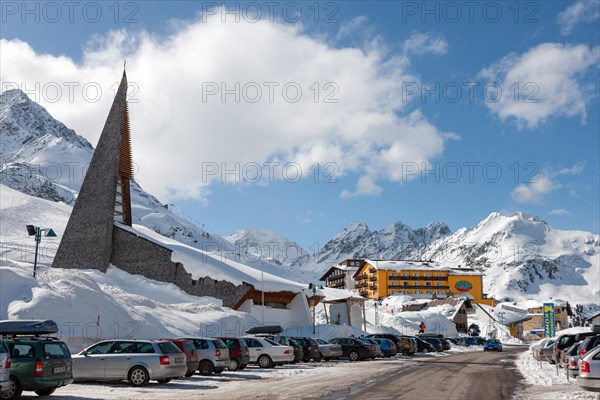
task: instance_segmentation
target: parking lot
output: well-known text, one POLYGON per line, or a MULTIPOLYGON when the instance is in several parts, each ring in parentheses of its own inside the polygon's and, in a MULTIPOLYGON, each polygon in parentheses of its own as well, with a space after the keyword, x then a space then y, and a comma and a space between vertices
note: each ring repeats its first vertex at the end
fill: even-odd
MULTIPOLYGON (((243 371, 232 372, 226 371, 220 375, 204 376, 196 375, 192 377, 179 379, 163 385, 152 382, 142 387, 134 387, 126 383, 75 383, 58 389, 50 398, 58 400, 99 399, 213 399, 233 398, 238 399, 255 399, 268 397, 274 399, 323 398, 327 399, 356 398, 386 398, 395 399, 400 388, 410 389, 411 398, 426 399, 448 398, 448 378, 452 376, 451 384, 457 388, 462 386, 478 387, 477 383, 485 381, 484 393, 494 385, 501 384, 496 380, 492 381, 481 378, 506 368, 507 364, 499 361, 506 358, 510 364, 511 353, 522 350, 512 350, 502 353, 484 353, 478 347, 466 352, 451 351, 443 353, 419 354, 413 357, 400 356, 388 359, 378 359, 362 362, 351 362, 346 360, 314 362, 280 366, 273 369, 261 369, 256 366, 249 366, 243 371), (444 395, 435 398, 430 389, 437 386, 444 395), (384 386, 386 382, 397 381, 400 387, 384 386), (414 381, 421 381, 422 385, 416 385, 414 381)), ((22 399, 35 399, 40 398, 31 392, 24 392, 22 399)), ((506 394, 515 390, 509 385, 504 384, 506 394)), ((483 398, 464 396, 456 399, 483 398)), ((463 392, 455 390, 455 394, 463 396, 463 392)), ((496 399, 487 395, 486 399, 496 399)))

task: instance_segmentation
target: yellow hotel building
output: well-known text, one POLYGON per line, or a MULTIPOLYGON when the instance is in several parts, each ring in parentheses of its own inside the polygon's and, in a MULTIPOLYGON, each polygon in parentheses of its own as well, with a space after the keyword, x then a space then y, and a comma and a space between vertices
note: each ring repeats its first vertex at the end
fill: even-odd
POLYGON ((467 294, 473 297, 473 302, 495 306, 495 299, 489 298, 483 292, 482 274, 470 268, 453 268, 439 265, 432 262, 409 261, 373 260, 367 259, 353 276, 355 283, 355 290, 364 297, 371 299, 378 299, 396 294, 413 295, 421 297, 446 297, 452 295, 463 295, 467 294))

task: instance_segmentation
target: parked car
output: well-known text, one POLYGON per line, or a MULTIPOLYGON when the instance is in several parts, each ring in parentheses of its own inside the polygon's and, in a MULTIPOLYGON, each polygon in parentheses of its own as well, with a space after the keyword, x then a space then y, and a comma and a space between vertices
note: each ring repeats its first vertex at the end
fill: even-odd
POLYGON ((600 347, 597 347, 586 354, 580 361, 579 370, 579 374, 577 378, 577 384, 586 390, 595 391, 600 391, 600 347))
POLYGON ((249 347, 250 355, 250 363, 256 363, 261 368, 272 368, 279 364, 289 363, 294 360, 293 347, 281 345, 266 338, 256 337, 244 337, 244 340, 249 347))
POLYGON ((530 351, 531 349, 533 357, 536 361, 540 361, 540 350, 548 345, 549 342, 553 342, 554 341, 548 338, 545 338, 535 343, 530 346, 530 351))
POLYGON ((73 375, 76 380, 128 380, 133 386, 141 386, 146 384, 151 380, 155 380, 160 383, 167 383, 171 380, 184 376, 188 370, 185 354, 172 342, 164 340, 106 340, 97 343, 85 349, 73 357, 73 375))
POLYGON ((243 338, 225 337, 221 337, 220 340, 226 345, 228 349, 228 353, 230 362, 227 368, 231 371, 242 370, 246 367, 249 362, 250 358, 249 353, 249 349, 246 343, 243 338))
POLYGON ((539 359, 542 361, 546 361, 550 363, 551 364, 555 364, 554 357, 553 359, 555 343, 556 342, 552 341, 547 343, 545 347, 541 348, 539 352, 539 359))
POLYGON ((381 348, 378 342, 373 338, 361 338, 361 340, 372 345, 374 348, 374 356, 371 358, 376 358, 378 357, 383 358, 384 354, 381 350, 381 348))
POLYGON ((408 336, 402 336, 398 337, 400 338, 402 345, 402 354, 405 355, 413 355, 417 352, 417 347, 412 339, 408 336))
POLYGON ((318 343, 319 350, 322 358, 328 361, 332 359, 335 359, 342 356, 342 349, 340 345, 331 343, 323 339, 315 339, 318 343))
POLYGON ((417 338, 413 336, 408 336, 409 339, 412 345, 412 353, 409 353, 409 355, 414 355, 418 350, 417 338))
POLYGON ((453 344, 455 345, 462 346, 467 346, 465 338, 461 337, 456 337, 454 338, 445 338, 453 344))
POLYGON ((368 359, 374 357, 374 347, 370 344, 356 338, 334 338, 329 342, 341 345, 343 355, 342 353, 342 357, 347 357, 350 361, 355 361, 368 359))
POLYGON ((436 350, 434 346, 420 338, 415 338, 417 342, 417 352, 427 353, 430 352, 435 352, 436 350))
POLYGON ((420 339, 428 343, 432 346, 433 346, 436 352, 443 352, 443 347, 441 342, 439 339, 432 337, 420 337, 420 339))
POLYGON ((377 341, 384 355, 384 357, 392 357, 396 355, 397 353, 397 348, 395 344, 391 340, 384 338, 374 338, 373 340, 377 341))
POLYGON ((597 336, 590 336, 586 338, 579 344, 578 349, 578 354, 580 357, 584 357, 586 353, 590 351, 594 348, 600 345, 600 335, 595 335, 597 336))
POLYGON ((367 336, 369 338, 383 338, 391 340, 396 346, 397 354, 410 355, 411 349, 413 345, 411 340, 404 340, 399 336, 392 334, 372 334, 367 336))
POLYGON ((0 340, 0 392, 4 391, 8 391, 11 385, 10 376, 11 361, 10 356, 9 350, 4 341, 0 340))
POLYGON ((470 337, 465 337, 465 345, 468 347, 477 345, 477 341, 474 337, 468 336, 470 337))
POLYGON ((477 345, 483 346, 487 340, 482 337, 478 336, 472 336, 472 338, 474 338, 476 342, 476 346, 477 345))
POLYGON ((590 336, 596 336, 596 333, 593 333, 590 328, 590 331, 586 332, 574 333, 565 333, 557 335, 557 337, 554 348, 553 359, 554 363, 560 363, 561 356, 560 351, 569 347, 576 342, 581 341, 590 336))
POLYGON ((199 375, 208 376, 214 373, 219 374, 221 373, 230 366, 229 349, 222 340, 215 338, 185 338, 192 341, 198 353, 199 363, 198 367, 199 375))
POLYGON ((450 341, 445 338, 438 338, 442 344, 443 351, 451 350, 452 349, 452 345, 450 341))
POLYGON ((199 364, 199 357, 198 352, 195 347, 193 343, 189 340, 183 339, 160 339, 163 340, 167 340, 175 344, 186 356, 186 362, 188 369, 187 373, 185 375, 186 377, 190 377, 194 375, 195 371, 198 370, 199 364))
POLYGON ((578 351, 580 344, 576 343, 569 348, 565 351, 566 357, 564 363, 566 369, 569 376, 574 378, 577 377, 579 369, 579 361, 580 357, 578 351))
POLYGON ((320 362, 322 358, 319 348, 319 343, 315 339, 306 337, 293 337, 292 339, 294 340, 302 346, 304 354, 303 357, 303 361, 307 362, 312 360, 316 362, 320 362))
POLYGON ((294 360, 291 362, 296 363, 300 362, 303 360, 304 356, 303 346, 298 342, 292 339, 289 339, 289 346, 293 347, 294 356, 294 360))
MULTIPOLYGON (((33 391, 40 396, 47 396, 52 394, 56 388, 64 386, 73 382, 73 364, 71 354, 65 343, 61 341, 47 337, 42 338, 33 336, 14 336, 5 338, 5 344, 8 348, 10 356, 10 382, 6 391, 3 383, 2 399, 18 399, 23 391, 33 391)), ((6 368, 6 361, 3 362, 6 368)))
POLYGON ((502 343, 497 339, 489 339, 484 343, 483 350, 486 351, 491 351, 493 350, 498 352, 502 352, 502 343))

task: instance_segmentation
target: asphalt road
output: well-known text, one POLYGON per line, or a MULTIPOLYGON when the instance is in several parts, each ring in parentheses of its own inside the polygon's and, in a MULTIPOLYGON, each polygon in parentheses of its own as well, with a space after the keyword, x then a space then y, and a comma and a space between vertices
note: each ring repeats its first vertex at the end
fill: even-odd
POLYGON ((527 347, 505 347, 502 353, 490 352, 477 352, 460 354, 449 356, 415 360, 416 365, 388 373, 368 382, 352 386, 324 397, 323 400, 352 399, 387 400, 387 399, 416 400, 498 400, 511 399, 516 390, 523 386, 520 382, 522 378, 514 363, 515 356, 527 347))

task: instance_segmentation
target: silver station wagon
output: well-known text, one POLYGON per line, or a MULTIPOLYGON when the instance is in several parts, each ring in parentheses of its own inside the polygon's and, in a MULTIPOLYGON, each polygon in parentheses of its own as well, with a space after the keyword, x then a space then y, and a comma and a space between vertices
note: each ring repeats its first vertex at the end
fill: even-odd
POLYGON ((155 340, 107 340, 99 342, 72 356, 73 364, 73 374, 75 380, 128 380, 132 385, 139 386, 147 384, 149 380, 155 380, 161 383, 167 383, 172 379, 184 376, 187 371, 186 356, 171 341, 155 340))

